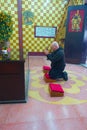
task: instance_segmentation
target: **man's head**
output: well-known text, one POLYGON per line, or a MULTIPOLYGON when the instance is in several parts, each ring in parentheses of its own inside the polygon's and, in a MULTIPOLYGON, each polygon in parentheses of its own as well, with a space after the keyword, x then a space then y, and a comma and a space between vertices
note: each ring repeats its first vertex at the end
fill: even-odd
POLYGON ((51 48, 53 51, 54 51, 58 49, 59 47, 59 46, 58 42, 54 41, 53 43, 52 41, 51 48))

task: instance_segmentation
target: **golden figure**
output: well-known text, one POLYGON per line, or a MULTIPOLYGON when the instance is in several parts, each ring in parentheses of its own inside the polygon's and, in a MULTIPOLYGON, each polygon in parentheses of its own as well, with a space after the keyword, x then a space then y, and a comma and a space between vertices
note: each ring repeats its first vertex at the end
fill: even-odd
POLYGON ((77 10, 77 11, 73 17, 71 21, 72 25, 72 31, 79 31, 80 29, 81 17, 79 13, 79 10, 77 10))

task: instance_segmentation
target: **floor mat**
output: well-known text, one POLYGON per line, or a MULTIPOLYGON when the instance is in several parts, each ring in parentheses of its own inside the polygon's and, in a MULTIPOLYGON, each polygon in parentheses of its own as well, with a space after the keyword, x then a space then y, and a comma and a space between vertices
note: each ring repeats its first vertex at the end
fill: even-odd
POLYGON ((29 96, 34 99, 39 101, 51 104, 61 104, 68 105, 75 104, 79 104, 87 102, 87 72, 86 68, 81 67, 83 66, 75 65, 67 64, 66 69, 66 70, 68 73, 68 77, 69 77, 68 81, 58 81, 54 83, 62 84, 60 85, 63 87, 64 91, 64 96, 62 97, 50 97, 49 90, 49 83, 47 83, 45 82, 43 76, 44 78, 44 73, 43 73, 41 65, 40 67, 32 67, 32 69, 30 71, 30 83, 29 96))

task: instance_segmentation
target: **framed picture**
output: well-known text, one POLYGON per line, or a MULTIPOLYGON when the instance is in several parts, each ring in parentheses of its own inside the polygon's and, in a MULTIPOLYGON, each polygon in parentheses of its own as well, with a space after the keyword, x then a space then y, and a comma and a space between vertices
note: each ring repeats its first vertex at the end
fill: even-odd
POLYGON ((58 27, 51 27, 39 26, 35 26, 34 33, 35 37, 44 38, 54 38, 56 36, 57 28, 58 27))

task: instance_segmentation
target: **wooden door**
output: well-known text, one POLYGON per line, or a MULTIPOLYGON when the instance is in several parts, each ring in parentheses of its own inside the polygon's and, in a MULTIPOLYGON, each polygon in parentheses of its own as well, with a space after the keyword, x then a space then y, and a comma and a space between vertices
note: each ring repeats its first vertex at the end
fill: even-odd
POLYGON ((64 48, 65 52, 65 58, 67 63, 73 63, 77 64, 81 63, 85 63, 86 59, 86 48, 87 48, 86 44, 87 42, 84 42, 87 41, 87 37, 86 35, 86 40, 84 41, 84 37, 87 33, 87 31, 85 31, 87 27, 86 24, 87 26, 87 5, 80 5, 78 6, 69 6, 68 9, 67 18, 66 29, 66 33, 65 44, 64 48))

